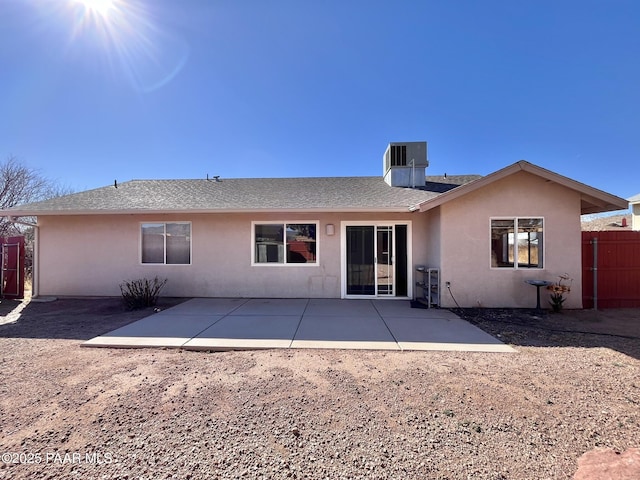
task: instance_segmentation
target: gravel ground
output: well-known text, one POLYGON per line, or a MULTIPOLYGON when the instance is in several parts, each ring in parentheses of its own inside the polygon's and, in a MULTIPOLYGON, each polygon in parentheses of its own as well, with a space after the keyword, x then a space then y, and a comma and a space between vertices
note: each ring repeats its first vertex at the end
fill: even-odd
MULTIPOLYGON (((597 447, 609 447, 619 452, 640 445, 640 311, 568 312, 556 315, 510 310, 467 310, 457 313, 516 347, 519 353, 397 352, 318 350, 275 350, 214 353, 153 349, 124 350, 80 348, 80 342, 147 315, 151 311, 123 312, 118 299, 69 299, 48 303, 30 303, 17 315, 18 302, 2 302, 0 310, 0 410, 0 478, 30 479, 295 478, 321 478, 537 479, 571 479, 582 454, 597 447)), ((165 299, 166 307, 179 300, 165 299)))

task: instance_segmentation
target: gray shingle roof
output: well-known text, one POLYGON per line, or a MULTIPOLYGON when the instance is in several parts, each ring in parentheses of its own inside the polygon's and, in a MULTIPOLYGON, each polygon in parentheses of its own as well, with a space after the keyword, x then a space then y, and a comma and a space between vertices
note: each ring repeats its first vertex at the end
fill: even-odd
POLYGON ((118 184, 117 189, 112 185, 39 202, 14 207, 3 213, 12 215, 32 215, 146 212, 201 212, 279 210, 392 210, 405 211, 410 207, 478 177, 474 176, 451 176, 447 177, 427 177, 426 187, 417 189, 388 186, 381 177, 335 177, 224 179, 220 181, 199 179, 171 180, 134 180, 118 184))

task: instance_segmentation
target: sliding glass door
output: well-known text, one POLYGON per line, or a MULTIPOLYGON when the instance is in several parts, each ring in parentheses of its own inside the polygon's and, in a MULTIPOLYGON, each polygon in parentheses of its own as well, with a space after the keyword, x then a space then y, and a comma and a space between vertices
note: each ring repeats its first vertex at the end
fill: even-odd
POLYGON ((344 255, 346 283, 344 292, 348 296, 377 296, 381 297, 398 296, 407 296, 408 277, 407 266, 407 225, 378 224, 376 225, 346 225, 345 230, 345 257, 344 255))
POLYGON ((393 250, 393 226, 380 226, 376 228, 376 282, 378 295, 394 295, 394 279, 393 250))
POLYGON ((374 274, 375 264, 374 246, 375 236, 375 226, 347 226, 346 231, 346 275, 347 295, 375 295, 375 291, 376 282, 374 274))

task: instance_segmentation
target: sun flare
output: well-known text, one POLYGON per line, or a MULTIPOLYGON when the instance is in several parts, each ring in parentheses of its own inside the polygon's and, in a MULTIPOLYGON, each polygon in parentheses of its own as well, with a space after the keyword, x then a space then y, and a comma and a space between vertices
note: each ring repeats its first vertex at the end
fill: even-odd
POLYGON ((111 11, 115 8, 115 4, 116 0, 74 0, 83 6, 86 10, 103 17, 107 17, 111 11))
POLYGON ((84 60, 93 65, 100 63, 118 77, 122 76, 135 90, 146 93, 160 88, 173 80, 183 68, 189 56, 189 46, 181 36, 167 29, 157 20, 161 17, 154 13, 155 0, 32 0, 50 6, 59 13, 64 13, 71 26, 68 44, 69 51, 86 56, 84 60))

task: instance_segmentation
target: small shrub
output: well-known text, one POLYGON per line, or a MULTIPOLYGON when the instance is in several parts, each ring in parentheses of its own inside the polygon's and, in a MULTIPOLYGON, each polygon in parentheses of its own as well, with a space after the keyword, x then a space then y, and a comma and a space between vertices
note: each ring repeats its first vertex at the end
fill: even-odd
POLYGON ((127 309, 133 310, 153 306, 156 304, 160 292, 169 279, 165 279, 161 280, 156 276, 152 281, 146 278, 123 282, 120 286, 120 288, 124 303, 127 309))
POLYGON ((555 283, 548 286, 547 287, 551 292, 549 303, 550 303, 554 312, 560 312, 566 299, 563 294, 571 292, 571 286, 573 279, 568 276, 570 275, 566 274, 559 276, 559 280, 555 283))

